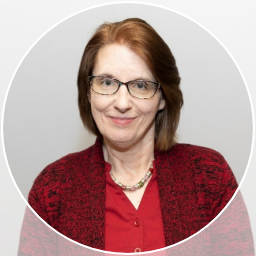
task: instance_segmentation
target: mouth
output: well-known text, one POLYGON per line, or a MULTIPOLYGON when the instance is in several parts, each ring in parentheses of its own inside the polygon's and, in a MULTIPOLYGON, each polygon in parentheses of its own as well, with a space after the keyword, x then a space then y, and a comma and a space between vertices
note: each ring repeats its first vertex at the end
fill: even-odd
POLYGON ((109 116, 112 121, 116 124, 121 125, 127 125, 134 121, 135 120, 135 116, 134 118, 130 117, 117 117, 109 116))

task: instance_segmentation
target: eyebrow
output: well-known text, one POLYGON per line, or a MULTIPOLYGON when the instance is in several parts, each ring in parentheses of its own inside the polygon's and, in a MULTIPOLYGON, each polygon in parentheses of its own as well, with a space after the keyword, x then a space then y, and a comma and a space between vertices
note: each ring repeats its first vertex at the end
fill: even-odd
MULTIPOLYGON (((138 77, 136 78, 128 81, 134 81, 139 80, 150 81, 155 82, 155 79, 152 80, 152 79, 144 77, 138 77)), ((104 74, 100 74, 96 76, 103 76, 113 78, 118 80, 120 79, 118 79, 114 76, 108 73, 102 73, 104 74)), ((127 80, 126 82, 128 82, 127 80)))
POLYGON ((107 73, 102 73, 104 74, 99 74, 96 76, 101 76, 114 78, 116 77, 112 75, 107 73))

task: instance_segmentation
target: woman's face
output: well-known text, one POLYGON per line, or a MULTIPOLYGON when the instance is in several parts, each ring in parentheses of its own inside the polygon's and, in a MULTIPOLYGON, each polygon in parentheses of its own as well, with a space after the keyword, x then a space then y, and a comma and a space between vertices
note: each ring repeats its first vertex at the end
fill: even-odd
MULTIPOLYGON (((142 142, 154 142, 155 126, 155 117, 157 112, 165 107, 165 103, 162 98, 160 89, 158 90, 154 97, 149 99, 141 99, 133 97, 130 95, 125 85, 121 85, 118 91, 112 95, 100 95, 91 90, 89 96, 93 117, 101 134, 102 134, 105 142, 109 142, 120 147, 127 147, 142 142)), ((139 79, 151 81, 155 81, 155 79, 147 66, 142 59, 127 47, 119 44, 112 44, 101 48, 98 53, 93 73, 94 76, 107 76, 118 79, 123 82, 139 79)))

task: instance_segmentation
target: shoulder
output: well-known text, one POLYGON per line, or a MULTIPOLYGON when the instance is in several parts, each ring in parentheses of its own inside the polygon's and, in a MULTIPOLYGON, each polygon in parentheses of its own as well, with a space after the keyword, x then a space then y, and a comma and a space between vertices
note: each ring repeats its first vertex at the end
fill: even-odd
POLYGON ((221 156, 221 154, 217 151, 213 149, 206 147, 196 145, 181 143, 176 143, 171 149, 171 151, 175 151, 177 153, 181 153, 179 152, 185 153, 191 155, 204 155, 202 156, 212 155, 221 156))
POLYGON ((225 159, 220 153, 215 150, 209 148, 187 144, 177 144, 172 147, 168 153, 168 158, 170 163, 173 168, 172 169, 173 176, 179 179, 179 177, 187 177, 187 179, 194 182, 194 184, 207 184, 216 189, 216 186, 230 186, 237 187, 237 183, 234 175, 229 165, 225 159))
POLYGON ((81 187, 80 183, 84 183, 86 171, 88 171, 95 147, 96 144, 83 151, 69 154, 61 158, 45 167, 39 174, 35 180, 33 185, 29 193, 28 202, 31 206, 43 219, 49 223, 53 223, 53 218, 54 214, 58 212, 58 209, 62 200, 66 200, 71 190, 70 188, 73 186, 81 187), (49 211, 51 214, 49 215, 49 211))
POLYGON ((227 163, 223 156, 217 151, 213 149, 201 146, 199 146, 188 144, 183 144, 177 143, 170 149, 169 154, 171 156, 184 159, 184 161, 188 161, 189 160, 195 163, 196 164, 204 164, 208 163, 209 164, 222 165, 226 165, 227 163))
POLYGON ((187 182, 192 182, 193 184, 191 187, 203 203, 211 205, 211 210, 208 211, 210 219, 221 211, 231 198, 235 192, 238 186, 236 179, 229 165, 221 154, 215 150, 209 148, 187 144, 177 144, 170 150, 170 156, 174 156, 179 163, 176 167, 176 173, 173 175, 178 179, 182 176, 186 176, 187 182))
POLYGON ((163 155, 167 159, 166 164, 158 163, 162 167, 166 167, 160 169, 158 173, 159 181, 159 188, 163 196, 168 203, 164 205, 168 209, 170 203, 168 201, 171 195, 177 200, 179 215, 182 221, 188 227, 188 231, 192 234, 199 230, 213 219, 225 206, 229 201, 237 189, 237 182, 232 172, 224 158, 220 153, 212 149, 204 147, 187 144, 175 144, 172 148, 163 155), (189 219, 194 219, 193 225, 189 221, 189 219), (190 218, 188 218, 187 218, 189 212, 190 218))

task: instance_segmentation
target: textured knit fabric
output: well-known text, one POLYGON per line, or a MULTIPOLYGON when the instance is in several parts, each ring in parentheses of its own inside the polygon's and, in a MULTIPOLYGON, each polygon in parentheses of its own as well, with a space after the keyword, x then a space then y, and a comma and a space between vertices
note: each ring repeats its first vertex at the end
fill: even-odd
MULTIPOLYGON (((214 150, 185 144, 177 144, 166 152, 154 151, 155 162, 164 230, 165 242, 166 246, 176 243, 192 235, 204 227, 225 207, 237 188, 237 183, 231 170, 221 155, 214 150)), ((50 225, 64 235, 80 243, 96 248, 104 250, 105 246, 105 216, 106 184, 105 163, 101 143, 98 139, 93 146, 81 152, 68 155, 46 167, 39 175, 35 181, 29 195, 29 203, 40 216, 50 225)))
MULTIPOLYGON (((111 165, 106 162, 106 196, 105 219, 105 250, 115 252, 124 252, 129 253, 149 251, 165 247, 164 229, 163 226, 157 178, 156 172, 154 171, 151 178, 148 183, 137 211, 120 187, 116 184, 115 184, 110 175, 111 165)), ((154 170, 155 168, 153 161, 153 163, 154 170)))

